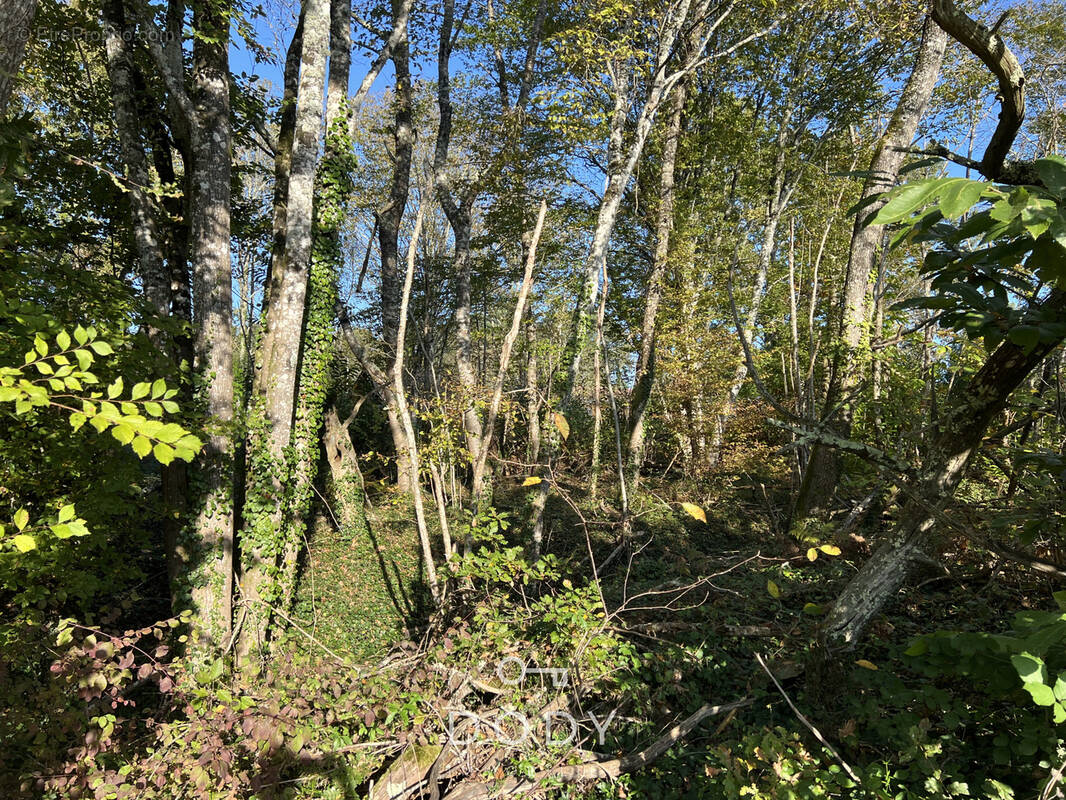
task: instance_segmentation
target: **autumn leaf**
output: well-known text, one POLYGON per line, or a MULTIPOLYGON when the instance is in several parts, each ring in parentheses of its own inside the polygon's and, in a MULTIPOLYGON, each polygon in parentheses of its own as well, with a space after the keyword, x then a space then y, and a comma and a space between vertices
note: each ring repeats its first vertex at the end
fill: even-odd
POLYGON ((707 522, 706 514, 702 508, 694 504, 682 501, 681 506, 684 511, 692 517, 706 524, 707 522))
POLYGON ((860 659, 855 661, 856 665, 868 670, 877 671, 878 667, 873 663, 865 659, 860 659))
POLYGON ((809 548, 806 553, 807 559, 812 562, 816 561, 818 557, 818 553, 817 549, 813 548, 809 548))
POLYGON ((822 552, 830 556, 836 556, 840 555, 842 551, 838 546, 829 544, 823 544, 818 549, 822 552))
POLYGON ((570 426, 565 416, 558 412, 553 412, 553 420, 556 427, 564 441, 567 440, 570 433, 570 426))
POLYGON ((522 486, 525 487, 532 486, 542 483, 542 478, 535 476, 529 476, 523 481, 522 486))

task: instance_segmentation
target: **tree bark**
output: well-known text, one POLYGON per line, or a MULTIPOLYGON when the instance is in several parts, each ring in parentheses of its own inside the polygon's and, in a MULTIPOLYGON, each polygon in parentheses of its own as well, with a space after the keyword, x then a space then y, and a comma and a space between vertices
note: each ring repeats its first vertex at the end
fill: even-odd
POLYGON ((30 38, 37 9, 37 0, 0 0, 0 14, 5 22, 0 27, 0 120, 5 119, 8 105, 16 77, 24 56, 26 46, 30 38))
MULTIPOLYGON (((858 394, 865 368, 868 345, 870 306, 869 285, 884 227, 868 224, 884 204, 882 199, 864 207, 856 216, 842 296, 838 350, 833 363, 824 404, 824 416, 838 436, 850 439, 858 394)), ((930 18, 926 18, 915 64, 896 109, 872 158, 860 202, 880 195, 895 184, 904 156, 903 149, 910 145, 936 84, 947 40, 946 33, 930 18)), ((831 447, 814 445, 793 514, 798 519, 823 512, 831 500, 840 476, 840 454, 831 447)))

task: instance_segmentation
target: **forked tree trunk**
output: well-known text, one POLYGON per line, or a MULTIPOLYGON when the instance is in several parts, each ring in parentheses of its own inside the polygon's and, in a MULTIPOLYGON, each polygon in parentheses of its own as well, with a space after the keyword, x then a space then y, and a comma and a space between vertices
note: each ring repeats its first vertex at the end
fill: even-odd
MULTIPOLYGON (((870 307, 869 285, 884 227, 869 224, 885 202, 880 199, 864 207, 856 216, 843 292, 839 337, 840 343, 830 374, 824 408, 835 434, 841 438, 850 439, 858 393, 868 360, 863 355, 868 351, 870 307)), ((914 67, 901 96, 899 103, 873 156, 861 199, 867 200, 884 192, 895 184, 904 156, 903 149, 910 145, 936 84, 948 36, 931 18, 927 18, 923 28, 922 39, 914 67)), ((798 519, 824 511, 831 500, 840 476, 840 454, 831 447, 814 445, 797 499, 793 517, 798 519)))
MULTIPOLYGON (((823 627, 823 636, 830 647, 854 645, 873 619, 898 592, 916 566, 936 556, 938 551, 933 534, 939 512, 952 497, 972 456, 979 447, 989 423, 1003 411, 1011 394, 1061 341, 1062 337, 1052 342, 1044 342, 1028 353, 1016 344, 1005 342, 996 349, 970 381, 953 392, 949 410, 941 417, 938 435, 932 445, 922 475, 905 492, 906 500, 893 533, 851 580, 831 608, 823 627)), ((1066 310, 1066 294, 1056 289, 1041 306, 1040 312, 1058 316, 1066 310)))

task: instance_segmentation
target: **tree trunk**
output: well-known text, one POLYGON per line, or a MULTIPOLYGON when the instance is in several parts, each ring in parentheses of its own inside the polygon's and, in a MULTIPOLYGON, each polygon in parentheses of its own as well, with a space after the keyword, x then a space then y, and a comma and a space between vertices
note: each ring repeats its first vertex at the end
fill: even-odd
POLYGON ((364 505, 365 501, 365 486, 358 464, 358 459, 347 426, 341 422, 336 407, 332 405, 324 416, 323 444, 332 479, 334 505, 337 511, 339 525, 346 534, 353 537, 363 535, 368 531, 364 505))
POLYGON ((534 313, 531 306, 527 312, 525 331, 527 357, 525 379, 527 431, 527 460, 530 465, 538 463, 541 443, 540 418, 540 399, 538 387, 538 363, 536 351, 536 322, 534 313))
POLYGON ((684 108, 686 100, 686 83, 681 81, 670 101, 670 115, 664 137, 659 194, 659 206, 656 221, 656 245, 653 264, 649 275, 641 334, 641 342, 628 418, 627 462, 630 487, 635 490, 638 484, 645 451, 644 417, 655 378, 655 346, 657 315, 662 296, 669 252, 670 238, 674 220, 675 170, 684 108))
POLYGON ((234 418, 231 259, 230 249, 231 135, 229 89, 228 32, 229 15, 225 7, 197 4, 194 9, 193 28, 200 34, 194 41, 192 148, 189 245, 195 303, 196 371, 205 384, 205 416, 209 422, 207 442, 202 460, 203 493, 194 526, 196 533, 189 577, 194 608, 198 616, 197 626, 208 647, 224 647, 232 624, 231 603, 233 584, 233 444, 230 426, 234 418))
MULTIPOLYGON (((408 198, 414 141, 413 118, 413 94, 410 70, 409 36, 405 24, 391 53, 395 72, 393 169, 388 200, 377 214, 381 277, 381 313, 383 336, 388 353, 395 344, 400 319, 401 287, 398 254, 399 233, 408 198)), ((389 371, 387 383, 381 387, 396 456, 397 486, 400 491, 410 491, 417 476, 410 474, 405 462, 407 444, 395 394, 393 377, 389 371)), ((402 0, 392 0, 394 19, 405 12, 402 0)))
POLYGON ((0 29, 0 121, 6 118, 6 113, 14 82, 23 59, 26 45, 31 35, 37 8, 37 0, 1 0, 0 9, 4 22, 0 29))
MULTIPOLYGON (((149 305, 160 318, 166 318, 170 312, 170 280, 164 261, 155 208, 147 191, 151 183, 135 102, 135 90, 130 56, 127 46, 132 28, 127 26, 121 0, 109 0, 103 4, 102 13, 106 56, 117 130, 127 179, 126 188, 130 205, 135 246, 138 257, 138 271, 149 305)), ((163 345, 159 331, 152 329, 149 335, 157 347, 163 345)))
MULTIPOLYGON (((898 592, 916 565, 927 561, 938 552, 933 539, 933 529, 940 511, 951 499, 973 454, 979 447, 988 425, 1004 409, 1011 394, 1061 341, 1061 337, 1054 341, 1045 341, 1027 353, 1017 345, 1006 341, 990 355, 983 366, 965 386, 957 387, 951 398, 950 408, 941 418, 939 431, 921 475, 905 493, 907 498, 893 533, 846 586, 828 614, 823 627, 823 634, 829 646, 854 645, 872 620, 898 592)), ((1066 294, 1055 289, 1039 309, 1041 313, 1061 315, 1066 308, 1066 294)))
POLYGON ((242 596, 247 605, 247 619, 241 634, 239 653, 243 656, 267 640, 271 604, 283 599, 289 590, 274 574, 280 568, 282 577, 291 580, 292 571, 282 563, 288 536, 302 537, 302 532, 292 530, 286 492, 294 465, 287 462, 286 450, 291 444, 296 409, 311 256, 314 186, 324 95, 326 60, 329 47, 330 12, 328 0, 308 0, 305 5, 292 162, 288 185, 284 257, 272 270, 254 387, 249 450, 248 489, 249 507, 242 544, 242 596))
MULTIPOLYGON (((865 370, 869 325, 869 283, 883 231, 883 227, 868 224, 885 203, 881 199, 864 207, 856 216, 843 292, 839 337, 840 342, 830 375, 823 411, 836 436, 850 439, 857 397, 865 370)), ((923 28, 922 39, 914 67, 901 96, 899 103, 873 156, 861 199, 866 200, 885 192, 895 184, 904 156, 901 149, 909 146, 936 84, 948 36, 931 18, 927 18, 923 28)), ((823 512, 831 500, 840 476, 840 454, 831 447, 815 445, 797 499, 793 517, 798 519, 823 512)))

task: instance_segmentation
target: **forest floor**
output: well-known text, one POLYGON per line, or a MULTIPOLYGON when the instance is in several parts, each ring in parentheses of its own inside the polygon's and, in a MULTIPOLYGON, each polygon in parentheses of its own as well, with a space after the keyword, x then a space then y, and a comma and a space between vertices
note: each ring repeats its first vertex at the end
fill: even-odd
MULTIPOLYGON (((1007 778, 1017 750, 1027 756, 1050 744, 1015 718, 996 721, 1001 709, 970 685, 960 691, 957 676, 935 675, 909 651, 916 636, 942 630, 994 633, 1008 630, 1012 612, 1045 605, 1052 586, 1029 570, 958 542, 939 572, 931 567, 873 627, 856 650, 843 655, 830 672, 812 668, 819 616, 870 552, 862 533, 888 523, 891 510, 874 512, 857 534, 834 538, 835 525, 801 532, 804 542, 782 532, 781 514, 764 485, 738 486, 725 497, 705 503, 706 523, 679 511, 668 485, 644 486, 631 550, 606 562, 617 543, 617 504, 589 497, 562 480, 547 509, 546 550, 559 557, 559 574, 584 584, 592 574, 588 553, 593 552, 607 617, 599 625, 629 647, 618 663, 609 660, 624 725, 613 733, 607 748, 619 755, 641 749, 677 720, 704 704, 748 700, 750 705, 695 729, 650 766, 616 781, 590 781, 578 796, 685 797, 851 797, 847 771, 857 767, 864 787, 883 787, 884 797, 1004 796, 994 775, 1007 778), (836 755, 813 738, 811 725, 836 746, 836 755), (809 719, 802 723, 789 700, 809 719)), ((322 645, 358 664, 377 664, 396 644, 433 649, 424 634, 430 606, 422 582, 416 532, 409 511, 386 493, 372 500, 368 537, 346 537, 320 517, 298 606, 299 617, 322 645)), ((493 500, 515 522, 506 537, 513 546, 525 543, 530 492, 518 478, 503 480, 493 500)), ((537 646, 531 641, 498 643, 500 657, 537 646)), ((365 762, 362 777, 382 779, 382 762, 365 762)), ((589 692, 607 703, 613 690, 589 692)), ((534 759, 523 767, 533 773, 544 764, 534 759)))

